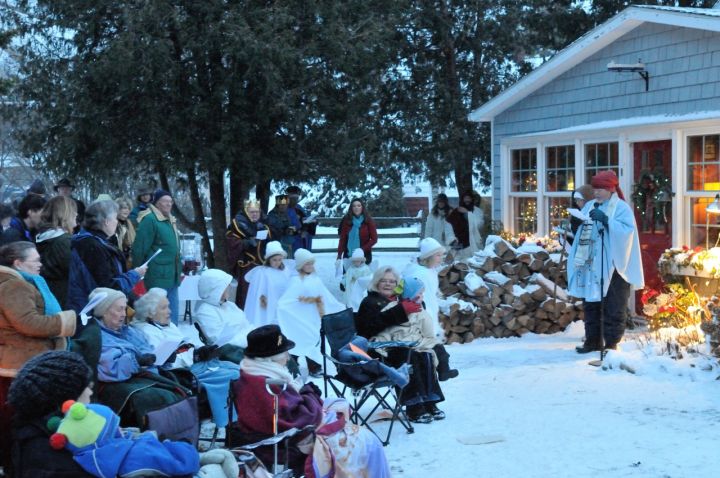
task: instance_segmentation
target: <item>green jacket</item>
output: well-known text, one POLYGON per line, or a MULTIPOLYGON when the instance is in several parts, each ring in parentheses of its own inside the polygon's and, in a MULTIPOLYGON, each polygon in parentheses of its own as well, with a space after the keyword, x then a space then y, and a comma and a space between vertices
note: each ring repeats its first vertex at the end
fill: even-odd
POLYGON ((167 218, 152 205, 148 209, 142 211, 138 217, 139 224, 132 248, 132 257, 133 265, 137 267, 144 263, 161 247, 162 252, 150 262, 144 281, 146 288, 158 287, 167 289, 178 286, 180 282, 181 264, 179 240, 174 217, 167 218))

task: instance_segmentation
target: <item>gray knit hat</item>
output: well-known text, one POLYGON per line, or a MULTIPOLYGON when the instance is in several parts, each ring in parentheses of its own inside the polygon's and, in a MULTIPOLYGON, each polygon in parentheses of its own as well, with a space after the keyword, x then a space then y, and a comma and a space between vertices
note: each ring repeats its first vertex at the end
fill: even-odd
POLYGON ((79 354, 67 351, 48 351, 40 354, 30 359, 20 370, 9 388, 8 401, 13 407, 18 415, 27 418, 34 418, 43 417, 60 407, 65 400, 76 400, 90 383, 92 379, 92 372, 79 354))

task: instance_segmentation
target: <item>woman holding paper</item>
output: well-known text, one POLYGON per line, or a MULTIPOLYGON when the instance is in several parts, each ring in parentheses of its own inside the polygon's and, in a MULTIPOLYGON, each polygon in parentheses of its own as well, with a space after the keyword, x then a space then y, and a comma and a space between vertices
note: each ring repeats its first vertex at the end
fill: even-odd
POLYGON ((12 381, 20 368, 32 357, 48 350, 65 350, 67 343, 65 338, 74 335, 76 322, 74 311, 63 311, 44 280, 39 274, 41 265, 40 256, 32 242, 19 241, 11 243, 0 248, 0 325, 0 430, 7 431, 0 434, 0 466, 7 460, 5 453, 10 451, 10 443, 5 442, 9 435, 11 413, 6 404, 7 392, 12 381))
POLYGON ((263 264, 266 243, 272 239, 269 226, 266 225, 266 219, 262 214, 259 200, 246 200, 244 204, 244 210, 238 213, 229 226, 227 233, 227 246, 228 262, 230 266, 230 271, 238 282, 235 302, 239 308, 244 309, 249 288, 249 284, 245 279, 245 275, 254 268, 263 264))
MULTIPOLYGON (((153 349, 158 362, 164 362, 163 369, 189 368, 192 373, 202 385, 202 388, 206 391, 214 422, 219 427, 225 427, 228 422, 227 400, 230 381, 239 378, 239 368, 237 364, 215 358, 209 358, 194 363, 192 344, 188 344, 186 339, 178 327, 169 321, 170 314, 166 291, 159 288, 152 288, 135 303, 135 315, 133 319, 132 327, 141 332, 153 349), (164 359, 168 352, 172 352, 168 359, 164 359)), ((198 356, 204 355, 201 347, 198 356)))
POLYGON ((107 288, 96 288, 90 295, 91 302, 96 295, 102 297, 92 311, 101 332, 101 353, 97 371, 99 380, 103 383, 97 388, 99 401, 113 409, 123 420, 124 425, 140 424, 148 411, 155 410, 178 401, 189 393, 179 384, 170 379, 158 375, 157 358, 152 347, 141 332, 125 324, 127 303, 127 298, 122 292, 107 288))

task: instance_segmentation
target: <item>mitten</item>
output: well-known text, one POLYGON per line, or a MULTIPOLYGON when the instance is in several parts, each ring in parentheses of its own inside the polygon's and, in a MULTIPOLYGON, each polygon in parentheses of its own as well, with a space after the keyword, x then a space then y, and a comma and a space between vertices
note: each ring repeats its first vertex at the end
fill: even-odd
POLYGON ((145 353, 140 355, 137 360, 139 365, 145 367, 154 365, 156 361, 156 356, 153 354, 149 353, 145 353))
POLYGON ((408 315, 422 311, 422 306, 419 304, 408 299, 406 299, 401 301, 401 304, 407 316, 408 315))

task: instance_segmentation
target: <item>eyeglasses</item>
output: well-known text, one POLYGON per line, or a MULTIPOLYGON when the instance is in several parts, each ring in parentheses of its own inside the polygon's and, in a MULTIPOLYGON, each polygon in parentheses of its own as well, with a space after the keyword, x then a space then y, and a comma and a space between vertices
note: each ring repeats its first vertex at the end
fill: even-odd
POLYGON ((396 285, 398 281, 394 280, 381 279, 380 281, 379 279, 379 284, 383 284, 396 285))

